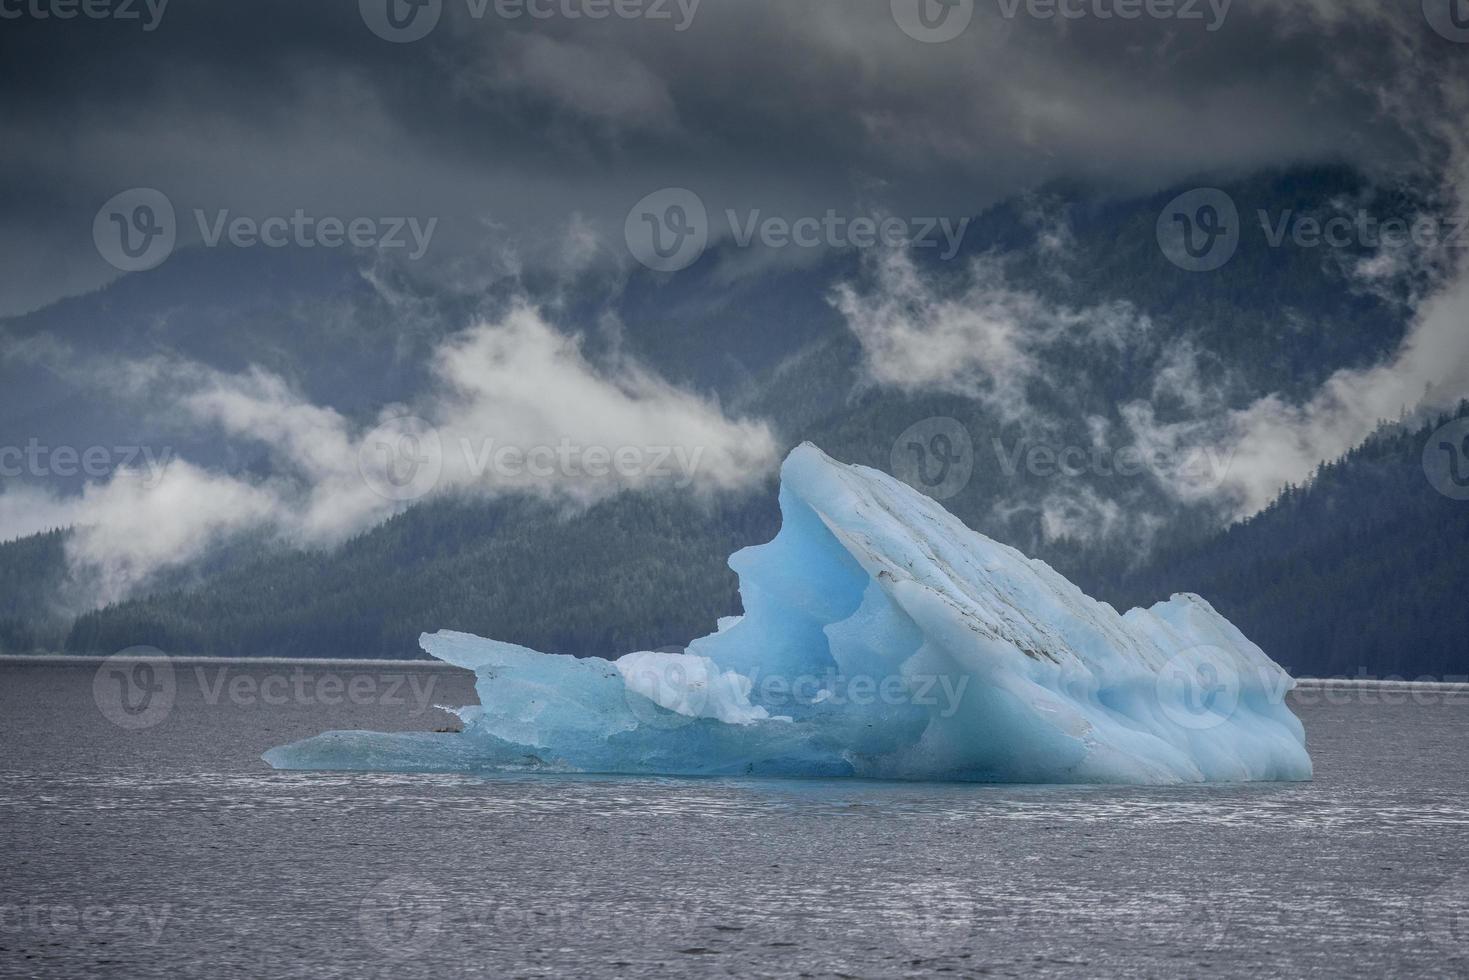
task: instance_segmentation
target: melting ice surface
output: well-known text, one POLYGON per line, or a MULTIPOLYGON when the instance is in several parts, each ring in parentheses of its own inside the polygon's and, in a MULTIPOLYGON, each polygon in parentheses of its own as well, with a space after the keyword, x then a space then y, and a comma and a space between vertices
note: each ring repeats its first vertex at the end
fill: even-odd
POLYGON ((481 705, 459 709, 463 733, 332 732, 269 751, 264 759, 283 769, 422 771, 532 770, 683 775, 789 775, 997 781, 1158 783, 1309 779, 1312 773, 1301 724, 1284 703, 1293 679, 1202 598, 1186 594, 1124 615, 1088 597, 1050 567, 970 530, 931 499, 879 471, 837 463, 809 443, 794 450, 781 468, 782 529, 772 542, 733 555, 745 611, 680 653, 636 652, 614 661, 556 656, 457 632, 425 634, 421 646, 434 657, 475 671, 481 705))

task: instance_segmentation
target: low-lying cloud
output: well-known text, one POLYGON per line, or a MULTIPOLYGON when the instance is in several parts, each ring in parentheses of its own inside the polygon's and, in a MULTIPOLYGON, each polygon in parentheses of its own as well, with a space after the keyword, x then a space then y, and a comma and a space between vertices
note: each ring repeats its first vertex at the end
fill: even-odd
POLYGON ((695 493, 737 490, 765 479, 777 461, 776 437, 764 422, 726 417, 717 403, 671 384, 634 360, 599 368, 584 356, 577 339, 560 334, 533 308, 521 304, 496 321, 479 324, 445 341, 433 355, 434 387, 418 404, 386 407, 372 423, 357 423, 330 407, 309 403, 281 377, 259 369, 229 375, 191 363, 157 360, 126 367, 175 389, 178 415, 242 447, 255 447, 269 460, 268 478, 213 472, 176 459, 158 477, 124 468, 75 497, 61 498, 23 487, 0 494, 0 535, 12 537, 56 526, 75 526, 67 552, 74 570, 97 584, 100 602, 124 598, 160 570, 187 564, 236 533, 263 529, 289 545, 332 546, 385 520, 420 499, 446 494, 493 496, 523 493, 582 506, 622 491, 674 486, 695 493))
POLYGON ((870 290, 845 282, 835 288, 831 299, 862 346, 866 373, 873 382, 907 391, 941 391, 980 400, 1007 422, 1033 415, 1026 388, 1045 368, 1044 348, 1067 336, 1082 343, 1124 344, 1150 327, 1127 303, 1113 302, 1080 309, 1060 305, 1034 292, 1008 284, 1001 261, 987 256, 970 264, 965 286, 949 293, 918 269, 907 251, 884 250, 870 266, 874 274, 870 290))
POLYGON ((1387 361, 1370 369, 1337 371, 1305 403, 1293 403, 1279 394, 1264 395, 1243 409, 1160 424, 1150 403, 1136 402, 1122 407, 1123 418, 1137 443, 1151 452, 1177 455, 1186 447, 1203 446, 1232 460, 1221 481, 1201 483, 1178 471, 1165 484, 1182 501, 1224 500, 1235 517, 1249 516, 1269 504, 1287 484, 1304 484, 1320 463, 1336 459, 1361 443, 1381 422, 1395 420, 1406 411, 1433 411, 1450 407, 1469 393, 1469 274, 1462 274, 1422 306, 1404 343, 1387 361))

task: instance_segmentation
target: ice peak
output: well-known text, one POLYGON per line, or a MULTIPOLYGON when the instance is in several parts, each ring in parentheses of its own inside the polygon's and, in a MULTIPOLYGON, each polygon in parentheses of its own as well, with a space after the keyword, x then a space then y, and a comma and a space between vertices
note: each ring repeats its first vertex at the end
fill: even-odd
MULTIPOLYGON (((446 759, 491 768, 530 766, 586 771, 727 774, 854 775, 893 778, 1164 783, 1182 781, 1310 778, 1302 726, 1283 703, 1292 679, 1204 600, 1188 593, 1125 615, 1089 597, 1049 566, 972 530, 934 501, 885 473, 838 462, 809 442, 791 451, 781 468, 782 529, 773 541, 733 555, 745 612, 679 654, 637 652, 613 662, 548 656, 521 647, 454 633, 424 635, 423 647, 435 656, 476 670, 482 707, 464 710, 467 728, 449 752, 405 736, 375 736, 371 763, 389 768, 436 768, 446 759)), ((271 763, 301 768, 366 768, 356 733, 349 752, 330 735, 268 753, 271 763)))

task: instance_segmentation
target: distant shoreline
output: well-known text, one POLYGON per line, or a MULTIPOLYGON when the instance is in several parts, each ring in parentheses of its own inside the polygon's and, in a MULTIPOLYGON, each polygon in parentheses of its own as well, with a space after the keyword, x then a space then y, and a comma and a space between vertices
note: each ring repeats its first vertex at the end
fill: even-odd
POLYGON ((171 656, 136 657, 52 654, 18 655, 0 655, 0 665, 19 664, 58 665, 99 665, 104 662, 166 660, 178 666, 212 665, 265 666, 286 666, 348 668, 421 669, 455 671, 466 669, 442 661, 430 659, 414 660, 397 660, 342 658, 247 657, 171 656))
MULTIPOLYGON (((105 661, 164 659, 181 666, 211 665, 258 666, 293 666, 297 667, 405 670, 410 669, 441 671, 472 671, 438 660, 396 660, 329 658, 172 656, 156 657, 105 657, 92 655, 38 654, 32 655, 0 654, 0 665, 15 664, 96 666, 105 661)), ((1332 677, 1296 677, 1296 690, 1316 690, 1351 688, 1403 690, 1428 690, 1461 689, 1469 692, 1469 675, 1451 675, 1450 680, 1420 680, 1332 677)))
POLYGON ((1469 689, 1469 675, 1452 675, 1452 679, 1433 681, 1419 680, 1358 678, 1297 678, 1297 689, 1316 690, 1334 688, 1373 688, 1411 691, 1412 690, 1469 689))

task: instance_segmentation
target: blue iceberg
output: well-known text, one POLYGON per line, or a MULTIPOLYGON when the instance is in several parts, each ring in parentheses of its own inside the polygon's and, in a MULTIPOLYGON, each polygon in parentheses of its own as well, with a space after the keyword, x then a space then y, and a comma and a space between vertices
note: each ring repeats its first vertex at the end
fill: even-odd
POLYGON ((424 634, 421 646, 435 658, 475 671, 480 705, 456 709, 464 725, 460 733, 331 732, 271 750, 265 760, 280 769, 458 772, 525 771, 686 775, 841 776, 915 780, 1164 784, 1180 782, 1309 779, 1312 771, 1302 727, 1285 702, 1292 678, 1204 600, 1188 593, 1124 615, 1086 595, 1050 567, 969 529, 934 501, 880 471, 838 463, 808 443, 792 451, 781 469, 782 529, 773 541, 732 556, 745 610, 681 652, 637 651, 614 661, 557 656, 457 632, 424 634))

